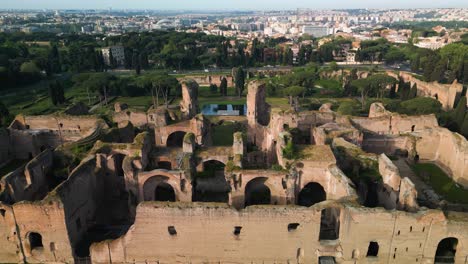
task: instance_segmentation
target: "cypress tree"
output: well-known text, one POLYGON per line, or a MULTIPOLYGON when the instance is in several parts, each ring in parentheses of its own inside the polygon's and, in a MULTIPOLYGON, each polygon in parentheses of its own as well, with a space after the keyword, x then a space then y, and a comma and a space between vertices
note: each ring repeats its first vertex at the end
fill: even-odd
POLYGON ((396 98, 396 84, 393 84, 391 87, 389 94, 389 98, 393 99, 396 98))
POLYGON ((462 125, 460 133, 468 139, 468 115, 466 115, 464 119, 463 125, 462 125))
POLYGON ((415 83, 411 89, 410 93, 409 94, 408 99, 413 99, 417 97, 417 84, 415 83))
POLYGON ((220 88, 220 93, 222 96, 226 96, 227 94, 227 80, 224 76, 222 80, 221 79, 220 88))
POLYGON ((462 128, 465 118, 467 108, 466 103, 467 105, 467 99, 466 97, 462 97, 459 101, 455 110, 452 117, 456 124, 459 131, 462 128))

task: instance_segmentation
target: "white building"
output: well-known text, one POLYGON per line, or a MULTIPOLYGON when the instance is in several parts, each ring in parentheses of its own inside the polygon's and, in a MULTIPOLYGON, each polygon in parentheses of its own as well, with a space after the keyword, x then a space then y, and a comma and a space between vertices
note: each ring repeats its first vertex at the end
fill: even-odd
POLYGON ((125 58, 124 47, 122 46, 110 46, 112 47, 107 47, 102 49, 102 52, 105 64, 109 66, 111 63, 110 59, 111 55, 117 66, 123 66, 125 63, 125 58))
POLYGON ((302 33, 305 34, 311 35, 315 37, 322 37, 326 36, 330 34, 329 29, 328 27, 323 26, 305 25, 304 25, 302 29, 302 33))

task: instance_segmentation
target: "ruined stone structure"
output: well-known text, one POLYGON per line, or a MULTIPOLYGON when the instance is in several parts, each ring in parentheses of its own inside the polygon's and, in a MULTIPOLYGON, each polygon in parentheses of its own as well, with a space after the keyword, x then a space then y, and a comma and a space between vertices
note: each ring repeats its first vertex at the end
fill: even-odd
POLYGON ((119 127, 108 128, 103 121, 91 116, 65 116, 17 117, 8 130, 0 132, 0 164, 8 161, 10 155, 29 158, 23 164, 0 179, 0 263, 333 263, 464 263, 468 255, 468 214, 435 204, 428 209, 416 181, 404 169, 414 162, 432 162, 441 166, 459 184, 468 186, 468 141, 459 135, 439 127, 435 116, 405 116, 389 112, 379 102, 372 105, 369 117, 340 116, 325 105, 318 111, 302 111, 276 109, 265 102, 265 85, 259 81, 252 81, 248 88, 246 120, 237 122, 224 117, 212 123, 198 112, 196 105, 197 91, 186 85, 181 107, 186 120, 174 118, 170 108, 150 109, 147 113, 131 111, 121 104, 115 104, 114 120, 119 127), (213 145, 212 134, 216 126, 228 121, 241 127, 225 137, 232 137, 232 144, 213 145), (71 158, 65 155, 68 147, 90 145, 80 161, 67 167, 57 165, 71 158))
POLYGON ((229 75, 213 74, 209 75, 188 75, 183 78, 180 78, 179 81, 183 81, 185 79, 190 79, 196 82, 201 86, 205 86, 206 87, 212 85, 210 84, 214 84, 219 87, 223 78, 226 78, 228 87, 232 87, 234 86, 233 77, 229 75))
POLYGON ((180 107, 182 114, 182 118, 185 119, 190 119, 195 116, 198 112, 198 83, 193 80, 187 79, 183 81, 182 82, 182 100, 180 103, 180 107))
POLYGON ((417 86, 418 96, 429 97, 436 99, 441 103, 443 108, 449 110, 455 108, 456 99, 460 97, 463 91, 463 85, 459 83, 455 80, 452 84, 441 84, 437 82, 428 82, 422 81, 415 77, 409 72, 401 72, 397 74, 387 70, 387 74, 396 78, 402 78, 406 82, 410 82, 412 87, 415 83, 417 86))

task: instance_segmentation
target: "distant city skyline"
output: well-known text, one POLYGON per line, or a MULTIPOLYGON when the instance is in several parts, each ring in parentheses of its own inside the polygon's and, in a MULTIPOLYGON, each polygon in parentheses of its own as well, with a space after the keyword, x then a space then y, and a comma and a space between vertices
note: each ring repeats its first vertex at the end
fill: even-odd
POLYGON ((165 10, 293 10, 297 8, 326 9, 378 8, 463 8, 468 7, 468 1, 464 0, 430 1, 424 0, 397 0, 391 1, 359 0, 350 1, 338 0, 319 1, 303 0, 231 0, 178 0, 172 1, 152 0, 61 0, 0 0, 0 9, 106 9, 110 8, 117 9, 142 9, 165 10))

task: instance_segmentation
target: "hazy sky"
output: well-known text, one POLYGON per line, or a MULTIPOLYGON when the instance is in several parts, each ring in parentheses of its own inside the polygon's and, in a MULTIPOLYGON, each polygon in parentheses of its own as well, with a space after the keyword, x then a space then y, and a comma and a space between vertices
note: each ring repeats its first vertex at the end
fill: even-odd
POLYGON ((268 10, 272 9, 323 8, 334 8, 338 9, 349 8, 404 8, 439 7, 468 7, 468 0, 395 0, 390 1, 386 0, 0 0, 0 9, 18 8, 25 9, 64 9, 68 8, 87 9, 106 9, 110 7, 117 9, 157 9, 161 10, 186 9, 213 9, 222 10, 245 9, 268 10))

